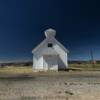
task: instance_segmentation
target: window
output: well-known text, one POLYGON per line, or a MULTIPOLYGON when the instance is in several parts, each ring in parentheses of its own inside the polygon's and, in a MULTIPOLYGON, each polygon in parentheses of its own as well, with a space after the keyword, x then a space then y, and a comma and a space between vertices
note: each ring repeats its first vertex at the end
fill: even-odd
POLYGON ((48 47, 53 47, 53 44, 52 43, 48 43, 48 47))

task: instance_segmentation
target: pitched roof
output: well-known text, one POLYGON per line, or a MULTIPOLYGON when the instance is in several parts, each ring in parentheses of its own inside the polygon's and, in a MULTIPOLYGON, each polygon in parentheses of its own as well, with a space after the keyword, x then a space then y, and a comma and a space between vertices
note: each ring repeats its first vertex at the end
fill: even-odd
MULTIPOLYGON (((44 43, 46 42, 48 38, 47 38, 43 40, 37 47, 32 50, 32 53, 36 52, 39 48, 43 46, 44 43)), ((61 43, 54 38, 51 38, 62 48, 65 52, 69 52, 61 43)))
POLYGON ((56 32, 57 31, 51 28, 49 30, 48 28, 45 32, 46 39, 43 40, 36 48, 32 50, 32 53, 34 53, 47 42, 50 41, 52 41, 56 43, 66 52, 68 52, 68 50, 59 42, 55 39, 56 32))
POLYGON ((58 44, 65 52, 69 52, 59 41, 54 38, 55 40, 58 44))
POLYGON ((43 47, 41 46, 45 43, 46 39, 44 39, 41 43, 32 50, 32 54, 33 53, 39 49, 41 47, 43 47))

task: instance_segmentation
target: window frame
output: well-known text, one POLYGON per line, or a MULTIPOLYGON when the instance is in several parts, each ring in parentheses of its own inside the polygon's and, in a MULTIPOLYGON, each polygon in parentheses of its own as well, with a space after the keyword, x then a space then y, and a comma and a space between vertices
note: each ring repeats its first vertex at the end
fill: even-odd
POLYGON ((51 48, 53 47, 53 43, 48 43, 48 47, 51 48))

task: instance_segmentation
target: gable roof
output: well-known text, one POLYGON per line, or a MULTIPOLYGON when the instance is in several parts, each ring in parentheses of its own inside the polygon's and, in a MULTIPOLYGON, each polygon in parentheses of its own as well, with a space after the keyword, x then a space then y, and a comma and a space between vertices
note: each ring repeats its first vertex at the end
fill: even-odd
POLYGON ((54 38, 55 40, 58 44, 65 52, 69 52, 59 41, 54 38))
MULTIPOLYGON (((47 40, 49 38, 44 39, 37 47, 35 47, 32 51, 33 55, 40 47, 42 47, 47 40)), ((52 39, 62 48, 65 52, 68 52, 68 50, 57 40, 53 37, 52 39)))
POLYGON ((32 53, 36 52, 45 42, 46 40, 45 38, 43 41, 32 50, 32 53))

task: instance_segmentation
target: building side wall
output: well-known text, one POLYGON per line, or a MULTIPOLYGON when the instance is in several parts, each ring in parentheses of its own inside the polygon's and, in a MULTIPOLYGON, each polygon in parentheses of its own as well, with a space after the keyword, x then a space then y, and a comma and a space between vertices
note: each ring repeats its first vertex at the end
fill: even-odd
POLYGON ((33 67, 35 69, 48 69, 43 67, 45 67, 45 64, 43 63, 45 63, 43 59, 43 52, 46 52, 44 51, 48 48, 47 44, 49 43, 52 43, 53 45, 53 49, 57 52, 59 56, 58 55, 57 61, 59 69, 64 69, 68 68, 68 61, 67 52, 63 50, 65 49, 61 48, 62 47, 58 45, 60 44, 56 43, 58 42, 54 40, 56 39, 51 39, 53 38, 49 39, 46 39, 43 45, 41 45, 41 47, 34 53, 33 60, 33 64, 34 62, 33 67))
POLYGON ((68 68, 68 59, 67 54, 59 45, 55 44, 54 47, 55 51, 59 54, 58 64, 59 62, 59 69, 62 68, 60 69, 64 69, 68 68))
POLYGON ((43 57, 37 58, 35 55, 33 58, 33 70, 43 70, 43 57))

